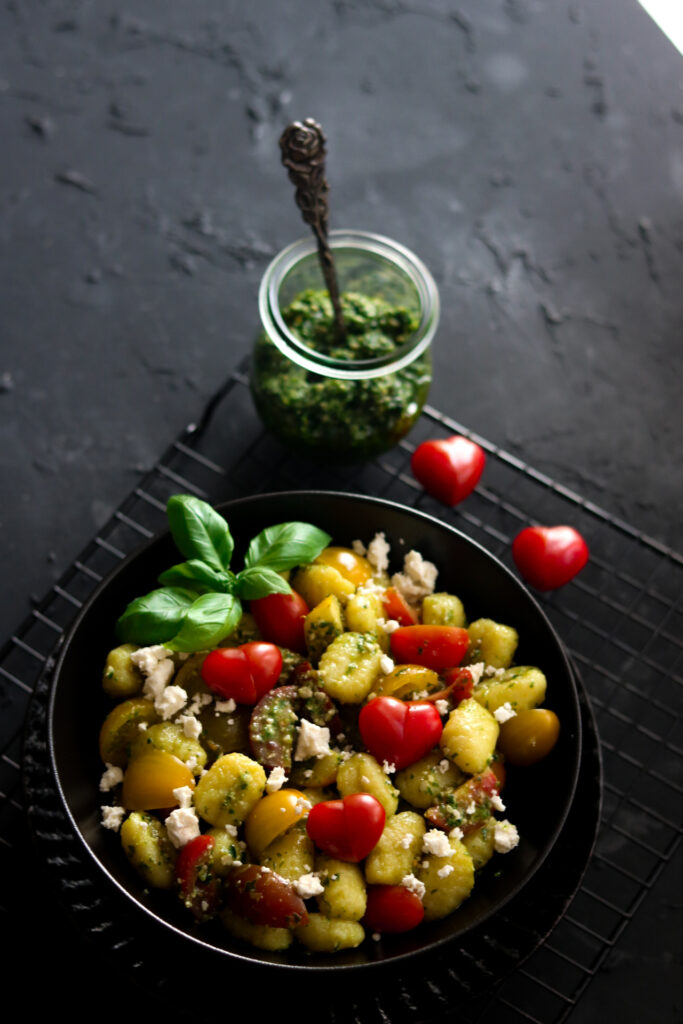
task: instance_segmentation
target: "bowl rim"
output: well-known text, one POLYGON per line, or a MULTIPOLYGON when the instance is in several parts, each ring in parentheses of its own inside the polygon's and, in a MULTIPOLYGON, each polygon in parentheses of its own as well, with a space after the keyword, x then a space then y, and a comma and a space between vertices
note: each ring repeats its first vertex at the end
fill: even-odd
POLYGON ((177 926, 141 901, 114 877, 92 848, 72 813, 58 770, 54 728, 56 703, 62 668, 83 621, 99 598, 119 575, 156 545, 171 535, 168 527, 156 533, 121 560, 101 581, 84 602, 66 634, 50 674, 47 714, 47 740, 50 768, 60 802, 73 832, 90 861, 120 896, 140 910, 152 924, 176 935, 179 939, 189 941, 196 947, 252 968, 270 968, 283 972, 295 971, 322 978, 327 972, 382 970, 410 961, 463 939, 498 913, 528 885, 551 853, 564 826, 575 796, 581 763, 582 729, 576 673, 562 640, 537 599, 513 571, 481 544, 457 528, 431 514, 390 499, 335 490, 313 489, 291 490, 264 492, 209 504, 226 517, 231 509, 250 504, 278 500, 334 499, 392 509, 398 513, 408 515, 454 535, 475 549, 507 576, 531 604, 543 622, 563 664, 576 725, 575 756, 563 811, 535 861, 522 880, 496 901, 495 905, 470 925, 454 935, 437 937, 421 948, 393 954, 382 959, 353 963, 286 963, 258 959, 259 949, 251 955, 218 946, 177 926))

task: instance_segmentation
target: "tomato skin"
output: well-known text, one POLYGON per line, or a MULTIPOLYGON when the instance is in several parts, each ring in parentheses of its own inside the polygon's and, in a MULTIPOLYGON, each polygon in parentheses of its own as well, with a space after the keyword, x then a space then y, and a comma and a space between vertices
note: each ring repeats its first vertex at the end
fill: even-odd
POLYGON ((246 842, 254 857, 259 857, 270 843, 306 814, 309 805, 301 791, 289 788, 265 795, 252 809, 244 824, 246 842))
POLYGON ((168 752, 153 747, 131 760, 124 774, 121 796, 121 804, 128 810, 150 810, 176 807, 178 803, 173 791, 184 786, 194 789, 195 784, 192 772, 183 762, 168 752))
POLYGON ((304 632, 304 620, 310 609, 301 596, 294 591, 289 594, 270 594, 250 602, 250 610, 264 639, 292 651, 303 654, 307 651, 304 632))
POLYGON ((533 765, 547 756, 556 744, 560 730, 560 723, 556 714, 549 709, 537 708, 522 711, 501 725, 498 745, 508 763, 515 766, 526 766, 533 765))
POLYGON ((464 500, 476 486, 483 472, 485 461, 484 451, 474 442, 460 435, 453 435, 445 440, 427 440, 418 446, 411 458, 411 468, 415 477, 430 494, 449 506, 454 506, 464 500))
POLYGON ((314 564, 326 565, 336 569, 345 579, 357 586, 367 582, 372 576, 372 567, 366 558, 355 553, 352 549, 338 546, 328 546, 314 560, 314 564))
POLYGON ((540 591, 547 591, 559 588, 567 583, 583 569, 589 559, 589 549, 582 535, 571 526, 561 525, 551 527, 537 526, 524 528, 515 538, 512 547, 513 558, 520 573, 526 581, 540 591))
POLYGON ((417 625, 417 617, 404 597, 395 587, 389 587, 386 590, 382 599, 383 606, 388 618, 394 620, 398 621, 401 626, 417 625))
POLYGON ((278 647, 270 643, 255 641, 233 648, 218 648, 210 652, 204 661, 201 671, 202 679, 213 692, 224 698, 233 698, 237 703, 253 705, 276 684, 282 669, 282 655, 278 647))
POLYGON ((198 920, 205 920, 214 912, 218 904, 220 891, 219 880, 211 876, 211 858, 215 840, 210 835, 199 835, 187 843, 180 851, 176 865, 176 876, 180 887, 182 900, 198 920))
POLYGON ((424 907, 419 896, 402 885, 370 885, 367 890, 367 906, 363 921, 364 926, 371 932, 387 933, 401 933, 412 929, 421 923, 424 917, 424 907))
POLYGON ((400 663, 413 663, 425 666, 439 672, 459 665, 469 647, 469 636, 466 629, 454 626, 438 625, 414 625, 397 628, 390 636, 391 651, 394 660, 400 663))
POLYGON ((299 897, 291 883, 267 868, 252 864, 238 866, 232 869, 227 879, 225 889, 228 906, 237 914, 253 924, 289 928, 308 923, 308 915, 303 900, 299 897))
POLYGON ((358 725, 364 743, 372 755, 381 763, 386 760, 400 770, 413 763, 426 754, 439 741, 443 728, 441 717, 434 704, 426 701, 407 702, 393 697, 380 696, 373 699, 361 709, 358 719, 358 725))
POLYGON ((309 813, 306 828, 309 836, 321 850, 340 860, 357 863, 365 858, 378 842, 384 827, 386 815, 383 807, 376 798, 368 793, 355 793, 341 799, 321 802, 313 806, 309 813))

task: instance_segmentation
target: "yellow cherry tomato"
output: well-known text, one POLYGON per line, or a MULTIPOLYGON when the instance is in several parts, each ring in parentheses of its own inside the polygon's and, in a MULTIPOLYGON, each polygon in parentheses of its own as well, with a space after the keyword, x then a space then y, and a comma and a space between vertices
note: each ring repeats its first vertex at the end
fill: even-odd
POLYGON ((194 790, 195 784, 192 772, 185 764, 172 754, 160 749, 152 749, 131 760, 124 774, 121 799, 123 806, 128 810, 138 811, 168 808, 178 806, 178 800, 173 793, 175 789, 186 786, 194 790))
POLYGON ((521 711, 501 725, 498 741, 498 747, 509 764, 519 766, 526 766, 534 764, 548 755, 555 745, 559 736, 560 724, 557 716, 551 709, 535 708, 521 711))
POLYGON ((309 805, 302 793, 295 789, 282 789, 265 796, 256 804, 246 819, 244 825, 246 842, 251 852, 255 857, 259 857, 271 842, 307 814, 309 805))
POLYGON ((373 691, 375 695, 393 696, 399 699, 414 697, 418 694, 435 692, 444 688, 444 684, 440 680, 437 672, 424 666, 408 664, 397 666, 379 680, 373 691))
POLYGON ((336 569, 345 579, 358 586, 368 581, 372 576, 373 572, 372 567, 365 557, 359 555, 349 548, 332 546, 326 548, 314 559, 314 563, 323 564, 336 569))

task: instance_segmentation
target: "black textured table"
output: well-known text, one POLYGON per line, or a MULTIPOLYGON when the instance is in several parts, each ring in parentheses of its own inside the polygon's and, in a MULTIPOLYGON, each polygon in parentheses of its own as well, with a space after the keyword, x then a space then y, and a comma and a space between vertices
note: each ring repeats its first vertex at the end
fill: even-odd
MULTIPOLYGON (((30 609, 69 568, 95 533, 109 539, 110 517, 136 487, 249 351, 257 325, 255 289, 269 257, 302 232, 277 149, 278 134, 290 118, 314 115, 328 134, 333 227, 363 227, 392 236, 419 253, 437 277, 444 310, 435 349, 434 412, 389 459, 345 479, 370 493, 386 487, 409 504, 422 500, 410 483, 406 460, 415 441, 454 422, 486 439, 502 476, 458 512, 455 522, 502 555, 514 517, 570 510, 595 537, 598 578, 569 588, 558 613, 574 657, 583 649, 571 618, 600 596, 602 642, 621 651, 618 674, 631 656, 680 690, 680 563, 671 552, 683 548, 680 515, 683 438, 680 407, 683 234, 683 59, 634 1, 572 2, 301 2, 285 17, 275 0, 254 5, 133 1, 124 8, 58 3, 5 3, 0 11, 1 352, 3 589, 0 633, 24 639, 30 609), (653 631, 668 654, 652 656, 653 631)), ((516 992, 506 999, 534 1019, 676 1020, 680 1018, 679 857, 673 852, 680 829, 680 719, 668 701, 635 726, 635 705, 621 705, 596 641, 580 670, 597 711, 608 758, 643 773, 644 790, 613 774, 607 794, 609 823, 643 843, 607 896, 615 926, 581 905, 576 920, 595 931, 595 967, 578 957, 576 986, 568 1002, 566 968, 560 973, 559 998, 516 992), (639 743, 664 745, 665 763, 623 744, 634 735, 639 743), (677 786, 665 809, 657 805, 663 787, 677 786)), ((230 467, 254 441, 254 461, 229 480, 234 493, 248 493, 272 478, 274 452, 256 434, 231 451, 236 425, 253 423, 243 382, 217 408, 206 438, 210 463, 230 467)), ((7 847, 21 828, 17 724, 3 750, 3 788, 12 817, 1 838, 7 847)), ((9 723, 32 673, 9 662, 21 648, 11 641, 3 660, 3 706, 9 723)), ((54 945, 74 921, 50 917, 43 940, 54 945)), ((604 881, 614 849, 600 849, 595 869, 604 881)), ((195 482, 217 498, 225 491, 203 479, 195 482)), ((42 862, 24 865, 28 886, 42 862)), ((35 953, 35 930, 19 933, 35 953)), ((569 939, 555 939, 566 962, 569 939)))

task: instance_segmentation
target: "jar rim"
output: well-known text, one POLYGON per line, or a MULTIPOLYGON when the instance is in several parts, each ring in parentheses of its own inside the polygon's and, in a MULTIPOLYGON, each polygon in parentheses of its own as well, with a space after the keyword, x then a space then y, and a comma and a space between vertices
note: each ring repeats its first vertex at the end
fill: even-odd
POLYGON ((354 249, 380 257, 404 275, 416 289, 419 303, 420 323, 410 338, 394 351, 370 359, 348 360, 330 356, 311 349, 289 329, 282 316, 279 295, 281 286, 290 271, 304 259, 317 253, 316 242, 311 236, 297 240, 280 251, 264 271, 259 290, 259 311, 265 332, 279 350, 295 363, 320 375, 342 379, 369 379, 397 371, 411 363, 430 346, 438 325, 440 308, 438 289, 429 269, 415 254, 399 243, 382 235, 353 229, 329 232, 329 242, 332 249, 354 249))

